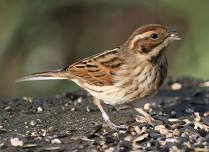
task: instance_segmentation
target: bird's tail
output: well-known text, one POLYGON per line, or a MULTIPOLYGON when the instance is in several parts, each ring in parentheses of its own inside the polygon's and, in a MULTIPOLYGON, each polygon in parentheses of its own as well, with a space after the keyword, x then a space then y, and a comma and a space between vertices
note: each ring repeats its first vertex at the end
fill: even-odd
POLYGON ((41 80, 56 80, 61 79, 61 80, 65 79, 69 79, 69 73, 66 71, 62 69, 58 69, 58 70, 51 71, 47 71, 43 72, 33 73, 33 74, 22 77, 16 80, 16 82, 30 81, 41 80))

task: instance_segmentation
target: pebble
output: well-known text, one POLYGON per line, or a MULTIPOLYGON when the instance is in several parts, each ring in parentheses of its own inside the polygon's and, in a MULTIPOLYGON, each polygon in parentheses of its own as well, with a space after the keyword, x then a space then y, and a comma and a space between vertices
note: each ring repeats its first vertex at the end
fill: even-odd
POLYGON ((16 147, 18 146, 22 147, 20 146, 23 146, 23 141, 18 138, 11 138, 10 141, 11 145, 16 147))

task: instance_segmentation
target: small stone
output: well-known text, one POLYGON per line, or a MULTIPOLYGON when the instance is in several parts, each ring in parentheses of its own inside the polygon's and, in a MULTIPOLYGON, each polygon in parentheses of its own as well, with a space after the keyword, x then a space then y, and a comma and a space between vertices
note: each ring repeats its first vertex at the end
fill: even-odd
POLYGON ((155 130, 159 132, 159 133, 163 135, 167 135, 169 132, 169 130, 163 125, 157 125, 156 127, 155 125, 155 130))
POLYGON ((18 138, 11 138, 10 141, 11 145, 16 147, 18 146, 22 147, 20 146, 23 146, 23 141, 18 138))
POLYGON ((175 84, 174 82, 171 86, 171 89, 174 90, 180 90, 182 88, 182 84, 177 82, 175 84))
POLYGON ((43 108, 39 106, 37 109, 37 113, 39 113, 43 112, 43 108))
POLYGON ((61 144, 62 143, 60 139, 56 138, 54 139, 52 139, 51 142, 53 144, 61 144))

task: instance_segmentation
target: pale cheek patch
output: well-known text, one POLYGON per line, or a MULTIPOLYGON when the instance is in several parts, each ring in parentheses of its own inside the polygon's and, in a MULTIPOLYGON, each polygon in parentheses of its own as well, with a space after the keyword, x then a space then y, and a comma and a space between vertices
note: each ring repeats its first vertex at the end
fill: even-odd
POLYGON ((134 45, 135 42, 139 40, 150 36, 154 31, 149 31, 142 34, 139 34, 134 36, 133 39, 130 40, 129 44, 129 48, 132 49, 133 49, 134 45))

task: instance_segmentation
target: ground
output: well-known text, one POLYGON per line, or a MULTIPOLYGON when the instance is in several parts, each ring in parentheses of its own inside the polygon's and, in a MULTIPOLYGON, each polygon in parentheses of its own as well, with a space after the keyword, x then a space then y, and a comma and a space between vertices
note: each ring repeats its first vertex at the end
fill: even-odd
POLYGON ((117 124, 125 124, 129 126, 128 130, 111 130, 104 124, 100 112, 93 104, 90 97, 86 92, 81 90, 74 92, 66 92, 62 94, 51 97, 24 97, 0 101, 0 152, 25 151, 75 151, 104 151, 108 152, 138 151, 176 151, 180 150, 187 151, 207 151, 209 147, 209 86, 208 82, 189 78, 168 78, 163 86, 155 97, 136 102, 135 106, 143 108, 156 120, 150 123, 146 118, 142 116, 130 107, 119 107, 105 106, 113 122, 117 124))

